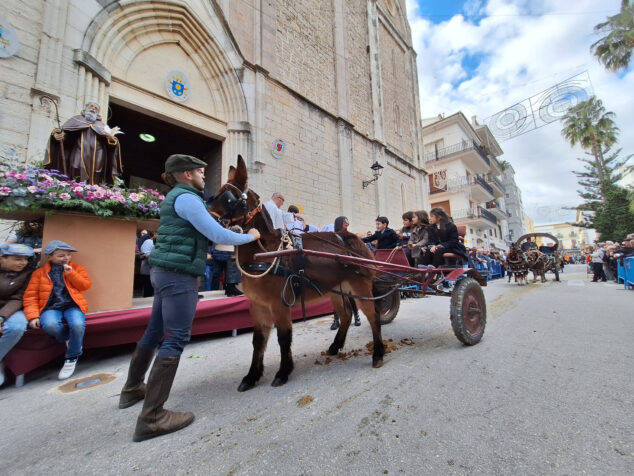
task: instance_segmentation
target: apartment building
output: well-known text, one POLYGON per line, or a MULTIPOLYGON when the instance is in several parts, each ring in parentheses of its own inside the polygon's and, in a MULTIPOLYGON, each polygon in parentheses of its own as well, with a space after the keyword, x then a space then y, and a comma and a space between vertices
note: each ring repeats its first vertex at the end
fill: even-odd
POLYGON ((465 246, 470 247, 508 249, 508 214, 505 203, 505 188, 500 178, 503 173, 503 168, 497 158, 502 155, 503 151, 487 127, 478 124, 474 117, 471 124, 461 111, 450 116, 423 120, 422 127, 425 167, 429 175, 429 194, 431 207, 441 206, 451 217, 457 225, 466 225, 465 246))
POLYGON ((534 224, 532 220, 524 211, 522 199, 522 194, 520 189, 515 182, 515 172, 512 166, 507 163, 502 176, 502 182, 505 188, 505 202, 508 215, 507 221, 508 225, 508 241, 515 241, 525 233, 532 233, 534 224))

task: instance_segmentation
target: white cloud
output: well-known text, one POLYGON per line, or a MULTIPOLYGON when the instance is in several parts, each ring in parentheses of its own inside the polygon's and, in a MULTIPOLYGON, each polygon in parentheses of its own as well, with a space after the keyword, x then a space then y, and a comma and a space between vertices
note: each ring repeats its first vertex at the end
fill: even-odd
MULTIPOLYGON (((606 108, 616 114, 616 123, 621 128, 620 145, 624 155, 634 152, 634 134, 630 134, 634 120, 632 93, 634 89, 634 70, 620 76, 606 71, 590 53, 589 46, 598 39, 593 32, 593 26, 619 10, 620 0, 605 0, 598 6, 595 0, 562 1, 558 0, 491 0, 487 1, 469 0, 465 5, 465 16, 457 15, 437 25, 421 17, 415 0, 406 0, 415 50, 418 55, 419 82, 422 117, 432 117, 443 112, 449 115, 460 110, 469 118, 474 115, 483 119, 579 73, 588 70, 595 93, 603 102, 606 108), (461 64, 466 55, 482 55, 481 63, 470 79, 461 64), (477 24, 469 19, 478 14, 483 16, 477 24)), ((571 148, 561 135, 561 122, 556 122, 500 144, 505 152, 501 159, 509 160, 516 171, 516 179, 522 190, 526 212, 538 223, 573 219, 575 215, 561 208, 581 203, 576 191, 579 187, 571 170, 579 170, 582 164, 575 159, 584 155, 579 147, 571 148)))

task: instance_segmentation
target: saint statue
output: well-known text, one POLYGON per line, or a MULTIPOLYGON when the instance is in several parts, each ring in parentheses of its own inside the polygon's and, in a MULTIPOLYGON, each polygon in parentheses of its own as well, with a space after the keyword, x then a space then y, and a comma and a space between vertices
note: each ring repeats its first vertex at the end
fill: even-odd
POLYGON ((102 120, 100 114, 100 106, 94 102, 88 102, 80 115, 74 116, 63 124, 61 129, 54 129, 49 140, 44 165, 47 169, 56 169, 71 178, 93 184, 107 183, 112 184, 115 176, 119 174, 122 170, 120 144, 115 135, 121 132, 118 127, 110 128, 102 120))

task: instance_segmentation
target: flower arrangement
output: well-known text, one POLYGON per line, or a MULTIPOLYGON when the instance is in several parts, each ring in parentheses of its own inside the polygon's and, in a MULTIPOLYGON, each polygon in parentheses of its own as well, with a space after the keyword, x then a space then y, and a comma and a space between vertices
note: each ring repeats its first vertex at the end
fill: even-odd
POLYGON ((165 196, 152 189, 128 189, 123 186, 123 182, 117 178, 114 185, 92 185, 72 180, 57 171, 31 167, 24 167, 16 171, 0 171, 0 210, 8 211, 44 209, 78 211, 104 217, 129 217, 158 218, 160 205, 165 196))

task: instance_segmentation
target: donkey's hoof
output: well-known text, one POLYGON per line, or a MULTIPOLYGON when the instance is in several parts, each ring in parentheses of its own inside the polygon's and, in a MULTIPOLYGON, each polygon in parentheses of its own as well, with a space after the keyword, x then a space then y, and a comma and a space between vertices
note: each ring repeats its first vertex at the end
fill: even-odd
POLYGON ((339 347, 335 344, 333 343, 328 349, 327 353, 332 356, 337 355, 339 351, 339 347))
POLYGON ((255 385, 255 383, 251 383, 247 381, 243 380, 239 386, 237 390, 240 392, 243 392, 252 389, 255 385))
POLYGON ((373 368, 378 368, 382 367, 383 363, 383 360, 381 359, 376 359, 378 360, 373 359, 373 368))
POLYGON ((288 379, 288 377, 277 377, 277 375, 271 384, 271 386, 276 387, 278 387, 282 386, 287 383, 288 379))

